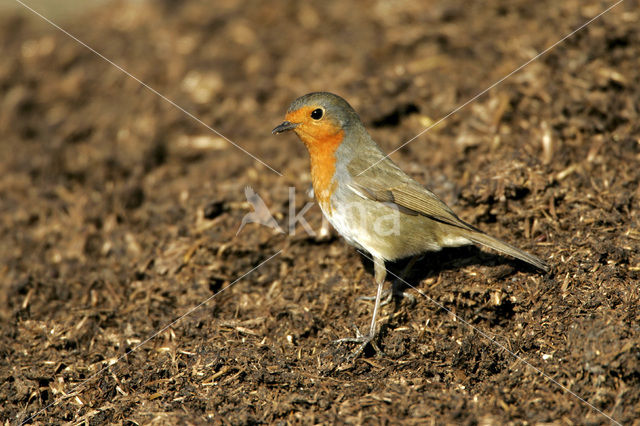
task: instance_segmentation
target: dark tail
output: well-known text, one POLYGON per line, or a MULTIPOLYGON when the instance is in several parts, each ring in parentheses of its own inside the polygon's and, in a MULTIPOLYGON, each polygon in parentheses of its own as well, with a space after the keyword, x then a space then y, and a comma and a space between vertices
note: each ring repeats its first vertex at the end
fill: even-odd
POLYGON ((530 264, 546 272, 550 270, 549 265, 542 260, 535 256, 525 252, 510 245, 503 241, 480 232, 469 232, 463 237, 467 238, 475 243, 486 246, 504 254, 514 257, 530 264))

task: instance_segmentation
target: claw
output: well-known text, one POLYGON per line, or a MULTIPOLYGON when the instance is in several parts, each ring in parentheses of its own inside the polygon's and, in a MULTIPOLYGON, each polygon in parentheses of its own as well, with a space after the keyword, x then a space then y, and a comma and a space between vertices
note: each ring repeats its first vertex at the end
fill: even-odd
MULTIPOLYGON (((414 305, 416 301, 415 297, 411 294, 394 288, 393 291, 387 290, 383 291, 383 298, 381 302, 380 306, 385 306, 389 304, 394 298, 398 298, 405 299, 412 305, 414 305)), ((355 300, 371 301, 375 301, 376 297, 374 296, 360 296, 355 300)))
POLYGON ((354 338, 343 338, 334 340, 334 343, 338 343, 337 344, 345 342, 349 342, 354 343, 352 342, 358 343, 362 343, 362 339, 366 338, 365 337, 360 331, 358 327, 356 325, 352 325, 355 331, 356 337, 354 338))
MULTIPOLYGON (((382 294, 382 298, 381 305, 379 306, 384 306, 386 305, 392 300, 393 294, 390 290, 384 290, 382 294)), ((361 296, 356 298, 356 300, 361 301, 374 301, 376 300, 376 296, 361 296)))
POLYGON ((359 345, 356 350, 347 357, 348 362, 349 361, 358 357, 369 343, 373 347, 377 354, 384 355, 384 353, 378 346, 374 341, 375 336, 370 333, 363 335, 360 331, 358 327, 354 325, 353 327, 356 333, 356 337, 350 337, 334 340, 334 343, 338 344, 345 343, 358 343, 359 345))
POLYGON ((396 298, 401 298, 407 300, 410 304, 411 305, 415 305, 416 301, 416 297, 411 294, 407 292, 400 291, 398 292, 394 292, 393 291, 392 296, 396 298))

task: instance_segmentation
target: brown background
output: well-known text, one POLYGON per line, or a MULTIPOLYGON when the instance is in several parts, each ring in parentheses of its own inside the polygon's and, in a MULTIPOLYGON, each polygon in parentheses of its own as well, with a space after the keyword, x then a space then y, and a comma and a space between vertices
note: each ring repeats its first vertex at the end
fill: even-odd
MULTIPOLYGON (((34 419, 39 422, 231 423, 508 423, 607 424, 604 417, 477 332, 482 332, 619 422, 631 423, 640 416, 639 214, 640 142, 639 4, 628 0, 392 156, 400 166, 443 198, 460 216, 490 233, 549 260, 555 271, 546 276, 504 257, 470 247, 427 255, 410 280, 432 300, 415 293, 417 303, 395 302, 382 309, 380 345, 386 355, 378 358, 372 351, 350 364, 343 361, 353 348, 330 341, 353 334, 352 324, 366 328, 373 304, 355 298, 374 293, 369 264, 339 238, 318 242, 298 227, 294 235, 284 235, 252 223, 235 236, 243 216, 252 210, 243 193, 246 185, 258 192, 283 227, 288 219, 288 186, 296 187, 296 212, 305 204, 309 181, 307 152, 293 135, 271 136, 293 98, 313 90, 329 90, 348 98, 383 149, 389 152, 613 3, 600 1, 399 1, 325 2, 263 1, 187 2, 165 1, 107 3, 71 16, 44 11, 73 34, 282 173, 281 178, 27 10, 2 11, 0 31, 0 418, 17 423, 56 401, 34 419), (280 250, 280 254, 132 353, 128 351, 280 250), (439 308, 440 304, 477 330, 439 308)), ((316 206, 305 216, 316 230, 322 218, 316 206)))

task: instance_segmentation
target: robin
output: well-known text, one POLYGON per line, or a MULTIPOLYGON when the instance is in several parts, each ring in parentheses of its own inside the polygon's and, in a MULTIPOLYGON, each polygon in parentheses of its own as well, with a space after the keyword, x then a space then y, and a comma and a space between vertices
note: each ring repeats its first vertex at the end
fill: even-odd
POLYGON ((363 336, 358 330, 355 338, 340 339, 339 342, 358 342, 360 346, 352 356, 356 356, 376 337, 376 318, 381 302, 386 272, 385 262, 416 256, 429 251, 438 251, 445 247, 456 247, 475 243, 488 247, 526 262, 546 272, 550 269, 544 261, 485 233, 460 218, 432 192, 407 175, 387 157, 371 137, 354 109, 342 97, 326 92, 314 92, 300 97, 291 104, 282 123, 273 129, 273 135, 293 130, 308 149, 314 193, 321 210, 333 227, 352 245, 369 253, 373 260, 377 291, 369 332, 363 336))

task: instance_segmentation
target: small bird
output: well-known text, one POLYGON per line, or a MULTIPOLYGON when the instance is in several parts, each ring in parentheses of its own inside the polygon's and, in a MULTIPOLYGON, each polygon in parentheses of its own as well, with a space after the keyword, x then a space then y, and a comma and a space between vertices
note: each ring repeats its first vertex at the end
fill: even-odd
POLYGON ((373 260, 377 292, 369 331, 365 336, 358 331, 356 337, 338 340, 361 343, 352 356, 356 356, 376 337, 376 317, 380 306, 383 286, 386 276, 385 262, 419 255, 429 251, 438 251, 445 247, 456 247, 476 243, 517 258, 546 272, 550 269, 544 261, 485 233, 460 219, 451 209, 432 192, 407 175, 384 153, 370 136, 355 110, 340 96, 326 92, 313 92, 300 97, 291 103, 285 117, 285 121, 273 129, 273 135, 293 130, 309 151, 312 182, 315 197, 323 213, 335 229, 350 244, 369 253, 373 260))

